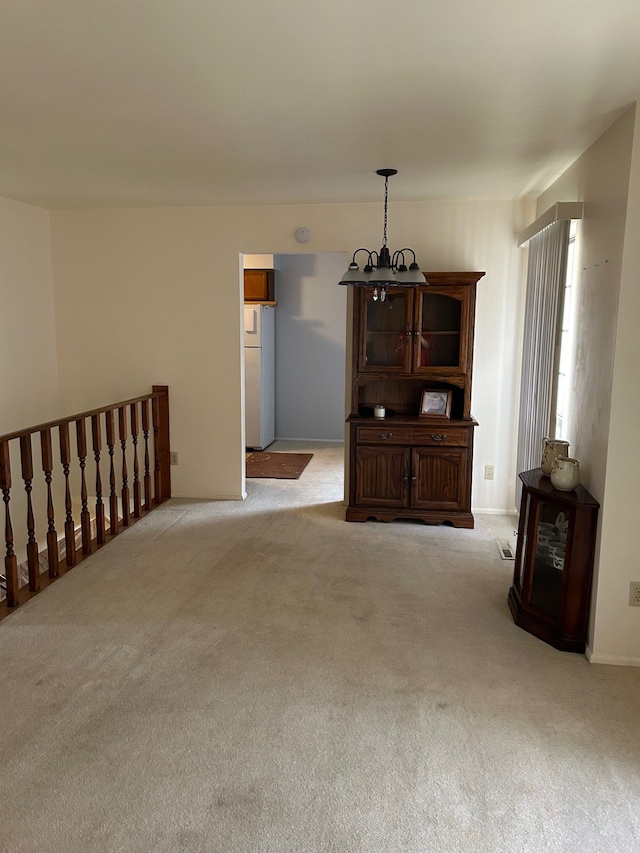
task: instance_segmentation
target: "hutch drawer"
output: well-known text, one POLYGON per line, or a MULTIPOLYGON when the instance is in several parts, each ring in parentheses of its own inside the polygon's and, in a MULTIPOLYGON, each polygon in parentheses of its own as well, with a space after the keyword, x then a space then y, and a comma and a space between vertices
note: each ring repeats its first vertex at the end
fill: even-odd
POLYGON ((469 429, 462 427, 452 427, 445 424, 433 426, 418 426, 413 429, 413 444, 417 444, 427 446, 445 446, 466 447, 469 443, 469 429))
POLYGON ((382 422, 379 426, 356 427, 356 439, 357 443, 374 444, 378 443, 393 444, 410 444, 412 441, 413 428, 405 426, 393 426, 382 422))
POLYGON ((447 424, 431 426, 395 426, 390 423, 382 423, 378 426, 357 426, 356 431, 356 443, 361 444, 376 444, 381 443, 390 444, 434 446, 469 447, 469 429, 465 427, 452 427, 447 424))

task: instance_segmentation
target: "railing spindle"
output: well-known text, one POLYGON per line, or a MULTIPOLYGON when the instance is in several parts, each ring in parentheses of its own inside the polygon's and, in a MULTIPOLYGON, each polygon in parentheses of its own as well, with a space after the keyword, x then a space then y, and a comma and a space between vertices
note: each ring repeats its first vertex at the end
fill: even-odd
POLYGON ((96 468, 96 479, 95 483, 96 493, 96 540, 98 546, 102 546, 105 541, 105 515, 104 504, 102 498, 102 487, 100 467, 100 458, 102 446, 100 418, 100 414, 95 414, 91 416, 92 432, 92 444, 96 468))
POLYGON ((31 495, 33 476, 33 464, 31 435, 27 434, 20 437, 20 448, 22 477, 24 481, 27 498, 27 531, 28 535, 27 550, 27 560, 30 591, 37 592, 40 588, 40 577, 38 555, 38 547, 35 535, 35 522, 31 495))
POLYGON ((59 557, 57 532, 55 526, 55 513, 51 487, 53 466, 53 459, 51 429, 47 428, 40 431, 41 443, 42 468, 45 475, 45 481, 47 485, 47 518, 48 524, 47 537, 48 574, 51 579, 59 576, 59 557))
POLYGON ((144 440, 144 496, 145 500, 144 505, 145 510, 151 510, 152 506, 151 486, 150 463, 148 439, 149 435, 149 413, 148 400, 142 400, 142 424, 144 440))
POLYGON ((69 473, 71 457, 70 451, 69 428, 68 422, 64 422, 59 425, 60 445, 61 461, 65 479, 65 507, 66 517, 64 526, 65 536, 66 562, 68 566, 72 566, 76 565, 75 533, 75 527, 72 512, 72 502, 69 478, 69 473))
POLYGON ((5 566, 6 588, 6 602, 9 607, 16 607, 19 603, 19 588, 17 560, 13 547, 13 533, 9 505, 11 498, 11 471, 9 447, 8 441, 2 441, 0 445, 0 485, 5 505, 5 539, 6 547, 5 566))
POLYGON ((161 476, 160 463, 158 451, 159 419, 157 398, 152 398, 152 420, 154 436, 154 498, 156 504, 160 502, 161 488, 161 476))
POLYGON ((137 449, 139 431, 138 408, 136 403, 132 403, 130 407, 131 430, 133 447, 133 471, 134 475, 133 484, 133 490, 134 502, 133 517, 139 518, 141 510, 141 488, 139 473, 138 448, 137 449))
POLYGON ((123 526, 129 526, 130 502, 130 491, 128 485, 128 473, 126 455, 127 424, 126 419, 126 407, 120 407, 118 410, 119 434, 122 456, 122 520, 123 526))
POLYGON ((159 396, 153 396, 152 403, 154 433, 155 477, 155 500, 158 504, 171 497, 170 447, 168 386, 153 385, 154 393, 161 392, 159 396))
POLYGON ((91 518, 88 506, 88 498, 85 469, 87 452, 86 425, 84 417, 76 420, 77 451, 81 473, 81 525, 82 547, 83 554, 87 555, 91 553, 91 518))
POLYGON ((110 507, 110 533, 117 536, 118 530, 118 501, 116 489, 116 479, 114 461, 114 451, 115 439, 114 418, 113 409, 105 412, 108 451, 110 458, 110 497, 109 501, 110 507))

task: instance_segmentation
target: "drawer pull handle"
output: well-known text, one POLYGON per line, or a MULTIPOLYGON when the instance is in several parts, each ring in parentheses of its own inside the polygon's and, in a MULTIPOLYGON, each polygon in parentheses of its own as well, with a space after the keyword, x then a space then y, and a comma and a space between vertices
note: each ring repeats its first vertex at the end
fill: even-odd
POLYGON ((391 438, 394 434, 391 432, 385 432, 383 433, 379 433, 378 438, 383 440, 391 438))
POLYGON ((431 434, 431 439, 435 441, 442 441, 446 440, 447 436, 446 434, 431 434))

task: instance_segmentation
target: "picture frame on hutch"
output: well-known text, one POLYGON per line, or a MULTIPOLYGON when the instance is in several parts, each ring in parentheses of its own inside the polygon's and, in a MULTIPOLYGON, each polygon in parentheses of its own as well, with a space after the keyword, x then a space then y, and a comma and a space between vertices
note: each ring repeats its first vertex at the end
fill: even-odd
POLYGON ((421 417, 437 417, 446 419, 450 418, 452 399, 452 391, 444 389, 425 389, 422 391, 419 415, 421 417))

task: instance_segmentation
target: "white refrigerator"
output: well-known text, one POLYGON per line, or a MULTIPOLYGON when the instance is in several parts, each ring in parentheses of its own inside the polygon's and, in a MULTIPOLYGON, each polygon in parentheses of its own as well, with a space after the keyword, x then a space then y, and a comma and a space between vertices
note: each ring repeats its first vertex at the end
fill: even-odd
POLYGON ((273 442, 275 437, 275 307, 266 305, 245 303, 244 312, 245 395, 245 442, 247 448, 262 450, 273 442))

